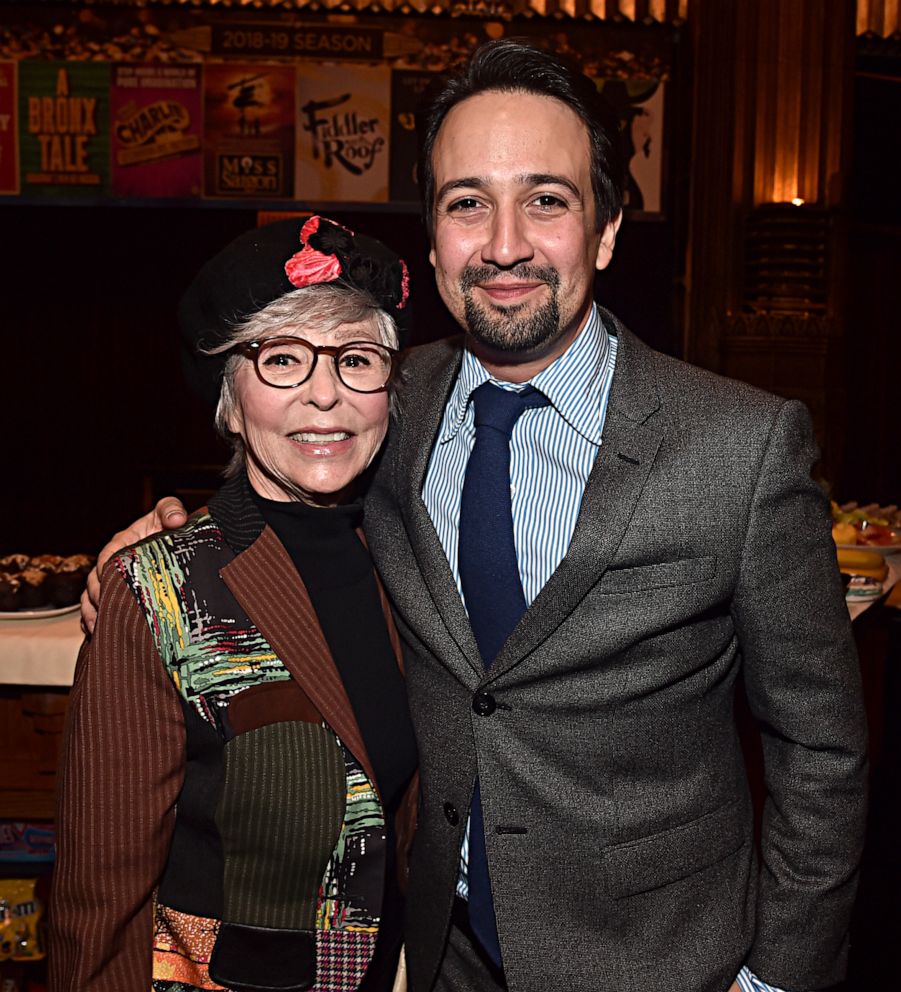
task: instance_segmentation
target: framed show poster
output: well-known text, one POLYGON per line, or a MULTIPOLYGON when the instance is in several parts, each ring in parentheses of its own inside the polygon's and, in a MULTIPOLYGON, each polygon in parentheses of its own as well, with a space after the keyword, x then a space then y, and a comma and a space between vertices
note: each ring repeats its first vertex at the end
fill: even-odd
POLYGON ((202 184, 202 108, 201 69, 200 65, 118 64, 113 67, 111 91, 112 171, 112 192, 118 196, 183 198, 200 197, 202 184))
POLYGON ((295 69, 293 65, 250 63, 210 63, 204 67, 204 196, 220 198, 292 198, 294 193, 295 69))
POLYGON ((0 62, 0 195, 19 193, 17 107, 16 85, 17 83, 16 64, 11 62, 0 62))
POLYGON ((109 170, 109 97, 110 63, 80 62, 25 61, 19 64, 19 117, 21 181, 22 193, 41 196, 95 196, 108 192, 109 170))
POLYGON ((597 86, 616 111, 620 118, 627 169, 624 196, 624 207, 656 215, 662 211, 664 120, 664 84, 657 79, 607 80, 596 80, 597 86))
POLYGON ((390 200, 398 202, 419 202, 419 192, 416 179, 417 140, 415 129, 415 110, 427 87, 435 80, 442 77, 437 73, 420 70, 394 70, 392 74, 391 87, 390 181, 390 200))
POLYGON ((315 202, 319 201, 379 203, 388 201, 391 72, 386 66, 361 66, 345 64, 317 64, 305 63, 298 66, 297 180, 295 193, 298 199, 315 202))

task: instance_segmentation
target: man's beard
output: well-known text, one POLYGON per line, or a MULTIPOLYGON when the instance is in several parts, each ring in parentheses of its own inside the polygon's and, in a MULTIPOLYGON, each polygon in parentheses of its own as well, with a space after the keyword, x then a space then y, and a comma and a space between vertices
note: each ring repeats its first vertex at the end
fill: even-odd
POLYGON ((491 266, 466 266, 460 278, 467 332, 479 342, 497 351, 508 352, 531 352, 557 337, 560 330, 560 314, 558 301, 559 273, 551 266, 531 266, 524 263, 509 270, 504 270, 504 274, 516 280, 540 280, 548 286, 550 293, 548 300, 534 310, 525 303, 501 307, 488 303, 480 305, 473 298, 473 289, 478 284, 491 282, 497 278, 500 270, 491 266))

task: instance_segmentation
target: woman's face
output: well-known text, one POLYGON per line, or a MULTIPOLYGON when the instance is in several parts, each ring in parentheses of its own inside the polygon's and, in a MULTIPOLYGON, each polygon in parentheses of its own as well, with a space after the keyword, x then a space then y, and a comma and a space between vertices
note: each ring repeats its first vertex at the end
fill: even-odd
MULTIPOLYGON (((299 386, 288 389, 275 388, 260 381, 250 358, 243 361, 234 378, 236 409, 229 419, 229 428, 242 437, 246 449, 247 471, 252 486, 259 495, 274 500, 300 500, 315 505, 331 506, 343 502, 351 485, 371 463, 386 436, 389 412, 388 392, 356 393, 344 386, 338 379, 332 358, 320 354, 311 378, 299 386)), ((299 335, 315 345, 337 345, 356 340, 380 341, 377 327, 371 321, 341 325, 337 330, 325 333, 307 327, 281 330, 277 336, 299 335)))

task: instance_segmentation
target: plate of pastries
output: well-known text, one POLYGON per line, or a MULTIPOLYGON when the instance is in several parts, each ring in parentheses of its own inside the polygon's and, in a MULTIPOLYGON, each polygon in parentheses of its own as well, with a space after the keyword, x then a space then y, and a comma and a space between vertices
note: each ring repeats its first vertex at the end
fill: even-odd
POLYGON ((52 554, 32 555, 17 553, 0 557, 0 619, 21 619, 33 617, 46 617, 76 611, 88 577, 96 557, 83 554, 64 556, 52 554))

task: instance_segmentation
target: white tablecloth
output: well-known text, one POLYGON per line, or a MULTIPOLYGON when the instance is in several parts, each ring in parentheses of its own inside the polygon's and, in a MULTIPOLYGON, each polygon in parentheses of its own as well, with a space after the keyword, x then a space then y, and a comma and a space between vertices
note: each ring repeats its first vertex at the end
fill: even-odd
POLYGON ((36 619, 0 619, 0 683, 51 686, 68 686, 72 684, 76 659, 83 639, 78 611, 66 615, 36 619))

